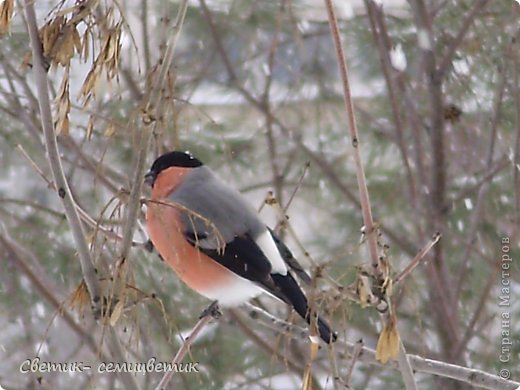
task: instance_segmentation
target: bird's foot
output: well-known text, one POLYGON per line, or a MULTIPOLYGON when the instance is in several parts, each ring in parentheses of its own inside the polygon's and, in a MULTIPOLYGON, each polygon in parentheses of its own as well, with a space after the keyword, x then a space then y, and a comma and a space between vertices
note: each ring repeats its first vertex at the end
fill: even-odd
POLYGON ((215 300, 202 312, 199 318, 202 318, 210 316, 216 319, 220 317, 222 314, 220 311, 217 300, 215 300))

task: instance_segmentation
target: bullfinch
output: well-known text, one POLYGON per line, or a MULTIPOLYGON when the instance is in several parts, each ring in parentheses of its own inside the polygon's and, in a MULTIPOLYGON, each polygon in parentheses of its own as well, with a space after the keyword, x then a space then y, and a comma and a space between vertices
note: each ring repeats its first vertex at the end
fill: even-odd
POLYGON ((198 159, 186 152, 174 151, 165 154, 156 159, 145 177, 145 182, 152 187, 150 200, 147 204, 146 220, 148 233, 154 246, 162 257, 189 287, 223 307, 236 306, 266 291, 294 308, 298 314, 308 322, 315 321, 320 337, 327 343, 335 341, 336 335, 325 321, 316 315, 311 315, 307 299, 293 276, 293 272, 305 279, 310 279, 296 261, 287 247, 259 218, 258 214, 239 192, 218 179, 215 174, 198 159))

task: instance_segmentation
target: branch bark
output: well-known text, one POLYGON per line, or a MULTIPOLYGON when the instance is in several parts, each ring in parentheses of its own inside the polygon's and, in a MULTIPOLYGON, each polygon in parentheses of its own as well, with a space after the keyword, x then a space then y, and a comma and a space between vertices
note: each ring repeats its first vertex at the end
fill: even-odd
MULTIPOLYGON (((348 119, 351 141, 354 151, 354 159, 356 167, 356 174, 364 223, 371 259, 371 268, 372 274, 376 280, 381 277, 383 271, 379 255, 378 256, 377 233, 373 221, 369 197, 363 165, 361 159, 359 139, 353 106, 348 75, 348 70, 339 32, 337 18, 332 0, 325 0, 329 23, 334 43, 343 86, 343 95, 348 119)), ((406 351, 401 339, 399 339, 399 366, 404 383, 407 390, 412 390, 417 389, 412 368, 406 355, 406 351)), ((388 316, 380 315, 383 322, 388 321, 388 316)), ((388 311, 390 312, 391 306, 388 311)))
MULTIPOLYGON (((411 2, 413 14, 418 31, 417 44, 422 57, 422 64, 427 81, 430 109, 430 118, 431 152, 432 157, 431 168, 432 175, 430 183, 430 207, 429 211, 430 225, 443 235, 445 215, 447 209, 445 200, 446 190, 446 171, 444 106, 444 98, 442 90, 442 75, 438 72, 434 37, 431 17, 423 0, 415 0, 411 2)), ((429 288, 432 305, 436 315, 437 326, 440 331, 443 348, 447 357, 450 355, 451 348, 459 342, 458 307, 454 300, 453 283, 446 268, 443 246, 441 241, 434 249, 434 260, 429 265, 432 277, 428 279, 430 284, 429 288)))
MULTIPOLYGON (((123 232, 123 242, 121 246, 120 258, 124 260, 128 256, 131 246, 134 232, 140 207, 140 199, 144 177, 145 166, 147 154, 152 137, 154 127, 157 121, 153 121, 146 126, 141 136, 142 143, 137 155, 133 171, 132 186, 128 203, 126 208, 125 221, 126 221, 123 232)), ((159 74, 155 80, 152 89, 144 106, 144 113, 153 117, 154 113, 160 111, 158 107, 161 102, 162 94, 162 89, 168 73, 182 28, 188 4, 188 0, 183 0, 179 5, 177 16, 169 32, 169 38, 161 65, 159 74)))
MULTIPOLYGON (((452 379, 469 384, 476 387, 493 390, 497 389, 512 390, 516 390, 520 386, 520 382, 506 380, 496 375, 490 374, 481 370, 469 368, 436 360, 425 358, 417 355, 407 354, 406 357, 414 371, 452 379)), ((309 335, 308 329, 304 329, 277 318, 257 307, 250 305, 244 308, 252 318, 257 319, 271 327, 273 323, 275 329, 296 339, 308 339, 309 335)), ((342 358, 346 359, 350 356, 357 355, 357 361, 372 365, 394 369, 400 369, 400 364, 397 362, 390 362, 385 365, 379 363, 376 359, 376 354, 375 350, 364 346, 360 348, 358 343, 351 343, 338 340, 336 343, 336 349, 345 351, 342 358)))
MULTIPOLYGON (((217 301, 215 301, 204 311, 199 320, 196 324, 175 356, 171 363, 173 367, 174 366, 182 362, 185 356, 189 351, 192 345, 196 339, 199 334, 204 328, 211 320, 213 318, 217 318, 220 316, 220 312, 218 310, 217 301)), ((166 373, 154 390, 161 390, 166 389, 168 384, 171 380, 176 371, 177 370, 171 370, 166 373)))
POLYGON ((348 75, 348 70, 342 46, 334 7, 331 0, 325 0, 326 7, 332 36, 336 52, 343 90, 344 102, 347 116, 353 155, 356 168, 356 176, 357 180, 361 206, 371 261, 372 272, 374 276, 378 277, 382 272, 377 249, 377 239, 372 214, 364 169, 361 158, 360 145, 354 109, 352 100, 348 75))
POLYGON ((15 265, 32 283, 40 294, 49 302, 56 312, 67 324, 89 347, 94 354, 101 353, 101 359, 106 359, 101 351, 98 351, 98 347, 91 335, 77 323, 68 311, 63 306, 53 292, 58 289, 53 287, 53 282, 43 271, 33 253, 22 246, 17 241, 12 238, 4 227, 0 224, 0 243, 11 256, 9 256, 15 265), (24 257, 31 259, 31 265, 24 257))
POLYGON ((49 96, 49 86, 46 72, 43 65, 44 61, 41 42, 39 36, 34 4, 32 0, 25 0, 24 5, 32 52, 34 76, 37 90, 40 118, 45 140, 47 155, 58 195, 62 202, 78 253, 83 276, 88 290, 95 315, 101 315, 101 302, 100 289, 95 268, 93 264, 78 213, 75 207, 75 203, 72 198, 72 193, 64 173, 58 148, 57 139, 54 129, 52 114, 49 96))
MULTIPOLYGON (((92 261, 78 213, 73 200, 71 190, 64 173, 58 148, 57 139, 54 128, 49 95, 49 84, 44 66, 44 60, 33 1, 25 0, 24 7, 30 39, 35 80, 37 91, 41 123, 45 139, 45 144, 54 182, 63 204, 66 216, 74 238, 75 246, 78 251, 82 272, 90 297, 95 317, 101 315, 101 293, 96 270, 92 261)), ((124 360, 121 350, 114 347, 120 344, 115 333, 111 328, 109 341, 113 358, 120 361, 124 360)), ((133 376, 127 372, 121 372, 119 376, 126 388, 138 390, 138 387, 133 376)), ((132 242, 131 235, 128 246, 129 248, 132 242)))
POLYGON ((482 11, 490 0, 480 0, 475 2, 472 8, 466 15, 462 23, 462 25, 457 35, 448 47, 446 53, 440 62, 438 69, 439 74, 443 77, 445 76, 449 68, 452 64, 454 56, 457 50, 463 41, 469 28, 473 22, 478 13, 482 11))

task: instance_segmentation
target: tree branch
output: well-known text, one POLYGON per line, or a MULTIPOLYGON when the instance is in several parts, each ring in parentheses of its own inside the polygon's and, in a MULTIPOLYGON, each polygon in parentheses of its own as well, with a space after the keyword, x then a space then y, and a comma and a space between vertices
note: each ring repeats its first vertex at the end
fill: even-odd
POLYGON ((325 0, 326 7, 332 36, 335 48, 342 82, 345 108, 347 113, 351 144, 352 145, 361 206, 371 260, 372 274, 377 277, 380 276, 382 271, 379 259, 377 247, 377 239, 372 214, 364 170, 361 159, 359 138, 351 95, 348 74, 348 70, 342 46, 334 7, 331 0, 325 0))
POLYGON ((25 0, 25 11, 32 50, 33 68, 37 90, 41 122, 44 135, 47 154, 57 192, 63 204, 66 216, 70 226, 79 258, 83 276, 90 296, 91 302, 95 316, 99 316, 101 312, 101 304, 100 289, 95 268, 93 264, 80 220, 73 200, 71 191, 64 173, 58 148, 56 135, 54 129, 49 95, 47 75, 43 65, 44 59, 38 29, 34 7, 34 2, 30 0, 25 0))
MULTIPOLYGON (((414 0, 410 2, 417 29, 417 45, 422 57, 422 63, 427 81, 430 108, 431 146, 432 161, 431 166, 432 175, 430 185, 429 212, 430 224, 438 232, 443 233, 446 208, 445 198, 446 192, 446 171, 445 140, 444 105, 444 98, 442 90, 442 78, 437 69, 437 61, 435 53, 435 44, 431 18, 423 0, 414 0)), ((434 247, 434 260, 429 265, 432 277, 428 279, 430 284, 429 288, 431 299, 436 316, 437 326, 440 331, 444 350, 448 356, 453 345, 457 344, 459 339, 458 314, 458 307, 454 301, 453 284, 446 268, 442 241, 434 247)))
MULTIPOLYGON (((467 278, 470 265, 470 255, 472 247, 476 242, 478 230, 483 212, 484 201, 490 185, 491 180, 483 182, 479 189, 476 200, 474 209, 470 218, 470 222, 462 260, 456 264, 460 264, 457 276, 456 289, 456 295, 457 301, 460 296, 464 282, 467 278)), ((506 86, 509 60, 508 62, 507 55, 512 44, 508 48, 504 63, 500 72, 500 78, 495 91, 490 133, 489 145, 486 158, 486 167, 489 171, 492 168, 499 123, 500 123, 503 98, 506 86)))
MULTIPOLYGON (((406 357, 414 371, 423 373, 432 374, 441 377, 454 379, 478 387, 492 390, 496 389, 515 390, 520 386, 519 382, 502 379, 501 377, 487 373, 481 370, 474 369, 431 359, 424 358, 416 355, 407 354, 406 357)), ((275 324, 274 328, 283 333, 287 334, 296 339, 308 339, 309 335, 308 329, 304 329, 275 317, 263 310, 252 305, 248 304, 245 310, 249 310, 252 318, 261 320, 264 324, 275 324)), ((359 347, 359 343, 350 343, 339 340, 335 343, 337 350, 344 350, 344 354, 341 358, 357 355, 357 361, 376 366, 395 369, 400 369, 400 364, 396 362, 390 362, 384 365, 376 360, 376 354, 375 350, 364 346, 359 347)))
MULTIPOLYGON (((137 155, 133 171, 134 175, 132 179, 133 184, 130 192, 129 199, 126 209, 125 220, 126 222, 123 231, 123 239, 120 256, 121 259, 126 259, 130 250, 138 214, 140 207, 140 199, 144 177, 146 159, 153 132, 153 128, 156 124, 158 120, 154 120, 147 125, 141 135, 142 143, 137 155), (154 126, 150 126, 153 122, 154 126)), ((179 5, 177 16, 169 32, 169 38, 158 75, 154 82, 152 89, 144 106, 144 113, 152 118, 155 113, 159 111, 158 107, 161 101, 162 95, 162 89, 172 61, 174 53, 182 28, 188 4, 188 0, 183 0, 179 5)))
MULTIPOLYGON (((365 229, 367 239, 371 258, 371 273, 376 280, 380 279, 383 274, 383 268, 378 253, 377 236, 373 221, 369 197, 364 170, 361 159, 359 140, 349 83, 347 65, 341 42, 337 20, 332 0, 325 0, 329 23, 334 43, 343 86, 343 91, 344 101, 348 118, 351 141, 354 151, 354 159, 356 167, 356 174, 365 229)), ((413 371, 406 355, 406 351, 401 339, 399 339, 399 365, 403 381, 407 390, 412 390, 417 389, 413 374, 413 371)), ((381 315, 382 323, 388 322, 388 316, 381 315)), ((386 304, 390 305, 390 301, 386 304)))
POLYGON ((386 44, 390 43, 384 41, 389 39, 385 31, 379 31, 377 27, 377 21, 383 18, 377 18, 376 14, 382 13, 382 6, 377 6, 373 0, 365 0, 365 6, 368 12, 369 19, 375 43, 379 50, 378 51, 382 71, 387 87, 388 98, 394 120, 394 131, 396 135, 397 145, 399 149, 408 180, 411 204, 414 209, 417 209, 416 198, 416 186, 414 177, 412 173, 408 159, 408 155, 403 137, 403 124, 397 102, 398 98, 394 86, 395 70, 394 72, 389 53, 391 48, 386 44))
POLYGON ((69 312, 65 309, 56 296, 52 293, 53 289, 53 283, 44 272, 42 268, 38 266, 34 270, 31 268, 39 264, 33 253, 23 247, 9 235, 4 226, 0 225, 0 242, 11 256, 9 256, 22 273, 25 274, 35 287, 38 292, 47 300, 56 311, 59 316, 62 317, 67 324, 90 348, 95 353, 101 353, 101 358, 106 359, 99 350, 94 340, 74 319, 69 312), (23 254, 32 260, 32 267, 23 257, 23 254))
POLYGON ((448 47, 444 56, 440 62, 438 69, 439 74, 444 77, 452 63, 456 51, 461 44, 469 28, 478 14, 487 4, 490 0, 479 0, 474 3, 472 8, 466 15, 464 19, 461 27, 457 35, 448 47))
MULTIPOLYGON (((172 367, 182 362, 185 356, 188 352, 199 334, 210 321, 214 318, 217 318, 221 315, 218 309, 217 301, 214 301, 202 314, 199 320, 190 333, 181 347, 178 351, 171 363, 172 367)), ((177 370, 172 370, 165 373, 165 374, 155 389, 160 390, 166 389, 168 384, 172 378, 176 371, 177 370)))

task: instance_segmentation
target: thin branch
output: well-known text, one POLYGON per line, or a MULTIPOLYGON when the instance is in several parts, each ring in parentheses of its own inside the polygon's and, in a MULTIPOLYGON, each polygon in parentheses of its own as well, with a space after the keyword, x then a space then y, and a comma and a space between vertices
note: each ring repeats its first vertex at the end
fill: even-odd
MULTIPOLYGON (((265 107, 248 91, 238 83, 238 79, 228 56, 224 48, 221 37, 210 12, 205 3, 205 0, 199 0, 205 17, 207 20, 218 52, 224 64, 230 80, 240 94, 259 111, 267 115, 271 115, 271 120, 280 128, 282 135, 292 141, 316 163, 333 184, 337 186, 344 196, 352 202, 358 207, 360 207, 360 202, 346 184, 343 183, 335 173, 330 164, 320 157, 308 147, 305 144, 297 135, 297 133, 288 128, 278 117, 274 116, 272 112, 266 112, 265 107)), ((379 227, 392 241, 402 249, 411 255, 416 254, 416 248, 414 244, 408 241, 403 237, 399 236, 383 224, 379 227)))
MULTIPOLYGON (((337 20, 332 0, 325 0, 329 23, 334 43, 343 86, 343 95, 347 113, 356 171, 360 200, 368 245, 371 258, 371 273, 376 280, 380 279, 383 273, 383 269, 378 252, 377 238, 376 229, 373 222, 368 190, 363 166, 361 161, 359 140, 349 83, 347 65, 341 42, 337 20)), ((414 378, 412 369, 406 356, 406 351, 401 339, 399 342, 399 365, 403 381, 407 390, 413 390, 417 388, 414 378)), ((381 316, 383 322, 388 321, 388 315, 381 316)))
MULTIPOLYGON (((109 329, 108 330, 107 343, 113 359, 115 363, 124 364, 126 361, 118 336, 113 326, 107 325, 109 329)), ((117 375, 126 389, 135 390, 139 390, 139 387, 136 382, 134 376, 130 372, 122 371, 117 371, 117 375)))
POLYGON ((258 320, 263 323, 270 328, 275 330, 285 335, 302 339, 309 339, 310 333, 308 329, 302 328, 296 325, 280 319, 272 315, 266 311, 260 308, 249 303, 245 303, 243 306, 247 311, 247 315, 254 320, 258 320))
MULTIPOLYGON (((418 201, 425 202, 426 176, 424 161, 423 149, 421 137, 424 132, 422 123, 418 114, 416 106, 417 102, 411 98, 409 89, 405 82, 406 76, 406 72, 393 72, 393 79, 402 100, 402 107, 405 111, 407 115, 409 125, 411 129, 413 142, 413 156, 415 164, 415 171, 417 175, 418 184, 415 185, 415 196, 419 195, 415 204, 419 205, 418 201)), ((382 6, 376 6, 373 14, 375 27, 377 27, 381 45, 385 57, 389 57, 389 54, 393 47, 392 41, 389 35, 382 6)), ((419 220, 415 222, 418 235, 420 241, 424 239, 422 224, 419 220)), ((370 0, 372 4, 375 1, 370 0)))
MULTIPOLYGON (((507 380, 495 375, 490 374, 481 370, 469 368, 436 360, 424 358, 416 355, 407 354, 407 358, 413 368, 414 371, 434 375, 441 377, 454 379, 458 381, 467 383, 475 387, 493 390, 497 389, 510 390, 515 390, 520 386, 519 382, 507 380)), ((375 359, 375 350, 363 346, 359 354, 358 360, 364 363, 379 366, 383 366, 375 359)), ((358 347, 352 343, 346 343, 343 345, 348 354, 352 354, 358 347)), ((395 369, 400 368, 397 362, 388 362, 384 367, 395 369)))
POLYGON ((440 239, 441 237, 440 233, 436 233, 433 237, 419 252, 412 260, 398 275, 393 281, 393 284, 396 285, 402 281, 406 277, 419 265, 426 255, 440 239))
MULTIPOLYGON (((172 367, 182 362, 185 356, 189 351, 192 345, 197 338, 199 334, 213 318, 217 318, 221 315, 218 309, 217 301, 215 301, 204 311, 199 320, 190 333, 181 347, 178 351, 171 363, 172 367)), ((155 389, 160 390, 166 389, 168 384, 171 380, 176 371, 177 370, 172 370, 165 373, 165 374, 155 389)))
POLYGON ((234 309, 230 309, 229 312, 231 316, 236 322, 239 327, 250 340, 251 340, 258 346, 271 356, 275 356, 278 360, 283 361, 286 366, 297 374, 301 375, 305 369, 292 360, 282 354, 276 346, 273 346, 266 341, 264 337, 256 334, 246 323, 238 313, 234 309))
POLYGON ((151 56, 149 44, 150 39, 150 35, 148 29, 149 13, 148 4, 148 0, 142 0, 142 8, 141 10, 142 14, 141 18, 142 22, 142 35, 143 51, 145 66, 146 71, 149 71, 151 67, 151 56))
MULTIPOLYGON (((448 202, 450 205, 450 209, 455 204, 468 197, 486 183, 493 179, 499 172, 506 168, 510 166, 510 162, 506 155, 503 158, 497 161, 493 167, 487 169, 485 173, 483 173, 481 178, 475 183, 467 187, 462 189, 459 193, 451 198, 448 202)), ((478 173, 472 176, 479 176, 482 174, 478 173)))
MULTIPOLYGON (((110 239, 118 241, 122 241, 123 237, 118 234, 111 229, 103 226, 78 205, 73 196, 70 197, 71 201, 74 205, 79 217, 82 221, 84 223, 94 230, 101 232, 105 236, 110 239)), ((49 179, 36 163, 29 155, 21 145, 17 145, 17 149, 21 152, 24 158, 28 161, 31 166, 45 182, 46 182, 48 186, 57 191, 57 189, 53 181, 49 179)), ((144 247, 146 244, 146 242, 140 242, 132 241, 132 247, 144 247)))
POLYGON ((520 386, 519 382, 510 381, 477 369, 473 369, 439 361, 428 359, 413 355, 407 355, 415 371, 425 373, 433 374, 442 377, 454 379, 463 382, 465 382, 475 387, 493 390, 499 389, 506 390, 516 390, 520 386))
MULTIPOLYGON (((463 382, 465 382, 476 387, 494 390, 494 389, 515 390, 520 386, 519 382, 510 381, 483 371, 431 359, 424 358, 416 355, 407 354, 406 357, 414 371, 424 373, 432 374, 441 377, 454 379, 463 382)), ((309 338, 309 331, 277 318, 253 305, 247 304, 247 310, 250 310, 250 316, 255 319, 258 319, 270 326, 274 323, 274 328, 293 338, 301 340, 309 338)), ((370 348, 362 346, 359 351, 357 361, 372 365, 395 369, 400 369, 400 364, 396 362, 388 362, 385 366, 377 361, 375 356, 376 352, 370 348)), ((345 353, 345 357, 348 355, 352 356, 360 347, 355 343, 351 343, 338 340, 335 347, 339 350, 343 349, 345 353)))
MULTIPOLYGON (((126 259, 130 250, 137 219, 140 208, 140 198, 144 176, 146 158, 153 132, 152 126, 148 125, 143 132, 141 146, 137 154, 132 181, 133 184, 130 193, 125 216, 126 223, 123 230, 123 241, 121 248, 120 259, 126 259)), ((177 16, 169 31, 169 37, 159 73, 155 80, 151 91, 144 109, 145 114, 152 116, 158 110, 158 106, 161 101, 162 96, 161 92, 172 61, 175 50, 182 28, 188 4, 188 0, 183 0, 179 5, 177 16)), ((153 121, 154 125, 158 122, 153 121)))
POLYGON ((462 23, 462 25, 457 35, 453 40, 448 47, 444 56, 440 62, 438 69, 438 71, 441 76, 445 76, 448 69, 451 65, 456 51, 462 43, 464 39, 469 28, 473 22, 478 13, 482 11, 490 0, 479 0, 474 3, 472 8, 466 15, 462 23))
POLYGON ((371 260, 372 273, 376 277, 380 276, 382 271, 378 254, 376 233, 374 225, 364 170, 361 159, 359 138, 351 95, 348 74, 348 70, 341 42, 337 20, 334 7, 331 0, 325 0, 326 7, 331 31, 335 48, 342 82, 345 107, 347 112, 351 143, 353 150, 353 156, 356 168, 356 174, 363 218, 371 260))
POLYGON ((7 256, 15 263, 15 266, 30 280, 37 290, 51 305, 55 309, 57 314, 64 319, 65 323, 88 345, 95 354, 100 353, 96 344, 91 335, 76 322, 69 312, 65 309, 60 301, 52 292, 56 288, 53 288, 53 283, 47 276, 44 270, 39 266, 38 261, 32 252, 22 246, 10 236, 4 226, 0 225, 0 242, 11 256, 7 256), (23 258, 26 257, 31 258, 32 266, 23 258))
MULTIPOLYGON (((474 209, 470 218, 470 222, 467 237, 464 248, 464 251, 461 262, 457 262, 460 266, 457 276, 456 288, 456 298, 459 299, 464 282, 467 277, 470 265, 470 260, 471 248, 476 242, 478 230, 483 212, 484 202, 487 193, 490 186, 490 181, 485 181, 479 189, 474 209)), ((487 170, 492 168, 498 131, 498 127, 501 117, 503 97, 505 92, 507 81, 508 68, 509 62, 506 54, 504 63, 499 73, 499 81, 496 88, 494 98, 493 111, 491 121, 491 127, 490 131, 486 161, 487 170)), ((513 45, 511 43, 506 52, 508 53, 513 45)))
POLYGON ((282 1, 279 12, 276 17, 276 27, 268 53, 268 73, 266 77, 265 86, 262 95, 262 104, 265 108, 266 126, 266 136, 268 148, 269 158, 272 174, 272 181, 275 192, 275 196, 281 204, 284 204, 283 195, 284 177, 281 173, 278 158, 278 151, 275 134, 274 133, 273 122, 271 112, 270 94, 275 64, 276 54, 278 48, 280 31, 281 30, 284 7, 284 2, 282 1))
POLYGON ((40 40, 33 0, 25 0, 25 11, 32 50, 33 68, 38 95, 38 103, 49 163, 57 190, 64 207, 66 216, 70 226, 80 261, 83 276, 88 290, 95 315, 99 315, 101 311, 101 305, 100 289, 95 268, 93 264, 78 213, 73 202, 71 191, 64 173, 58 148, 56 136, 54 129, 50 102, 49 98, 48 81, 43 62, 42 46, 40 40))
POLYGON ((240 83, 229 58, 226 52, 219 33, 215 22, 205 0, 199 0, 203 14, 206 19, 216 46, 224 64, 227 73, 231 83, 233 84, 246 100, 261 110, 264 111, 260 101, 255 99, 240 83))
POLYGON ((475 334, 475 328, 479 319, 484 311, 486 302, 496 282, 498 273, 500 272, 500 268, 498 264, 497 265, 490 274, 488 278, 487 282, 483 289, 477 304, 476 309, 473 313, 465 332, 458 346, 454 350, 454 357, 457 358, 464 351, 467 346, 469 342, 475 334))
MULTIPOLYGON (((431 17, 423 0, 414 0, 410 2, 414 19, 418 30, 417 39, 417 44, 422 56, 422 64, 427 82, 430 108, 431 146, 431 153, 432 157, 429 205, 429 217, 431 227, 442 234, 443 233, 446 208, 446 175, 447 171, 445 140, 444 101, 442 86, 442 78, 437 69, 437 59, 435 53, 435 44, 431 17)), ((446 267, 442 241, 434 249, 434 260, 429 265, 431 276, 428 280, 432 306, 436 315, 437 326, 440 332, 444 351, 448 355, 451 347, 459 341, 459 335, 458 318, 459 314, 458 307, 455 303, 454 283, 446 267)))
POLYGON ((362 351, 364 344, 362 339, 359 339, 354 345, 354 349, 351 353, 351 359, 348 367, 347 372, 345 379, 346 386, 350 386, 350 382, 352 377, 354 367, 362 351))
POLYGON ((394 72, 389 53, 390 48, 385 44, 385 40, 388 40, 388 36, 378 29, 376 23, 384 17, 377 18, 376 13, 382 13, 382 6, 377 6, 373 0, 365 0, 365 6, 367 9, 370 23, 375 42, 378 48, 379 57, 383 74, 387 87, 388 96, 394 120, 394 130, 396 135, 397 145, 400 151, 402 160, 404 165, 409 186, 411 203, 412 207, 416 209, 416 187, 415 180, 412 173, 408 159, 408 155, 403 137, 403 126, 400 113, 397 102, 398 98, 394 86, 394 72))

